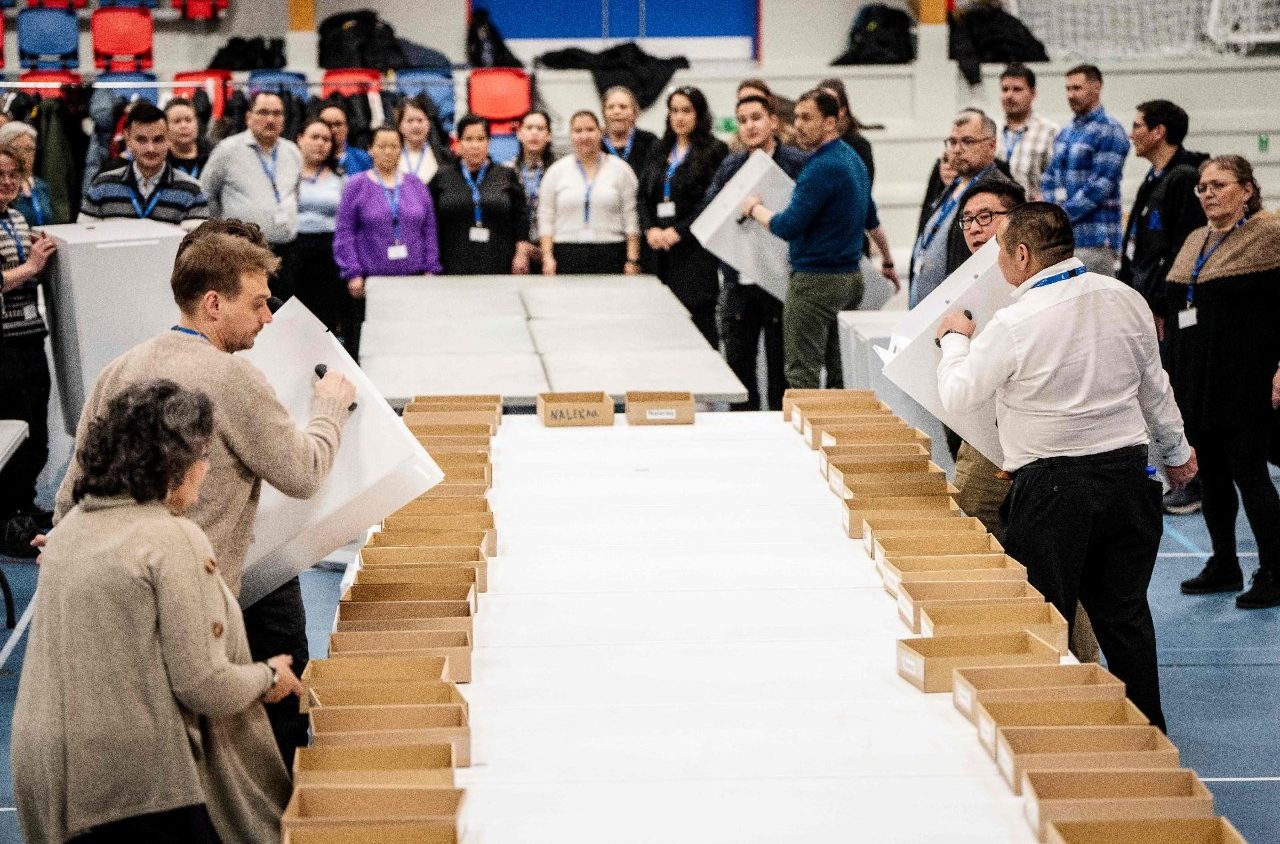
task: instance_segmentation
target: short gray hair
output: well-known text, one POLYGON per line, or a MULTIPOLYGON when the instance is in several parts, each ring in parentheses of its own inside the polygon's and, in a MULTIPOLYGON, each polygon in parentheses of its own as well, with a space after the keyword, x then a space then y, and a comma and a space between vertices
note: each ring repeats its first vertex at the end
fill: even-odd
POLYGON ((975 108, 968 108, 960 111, 953 122, 953 126, 958 127, 964 126, 976 119, 980 121, 982 131, 985 136, 995 137, 998 131, 995 121, 982 110, 975 108))

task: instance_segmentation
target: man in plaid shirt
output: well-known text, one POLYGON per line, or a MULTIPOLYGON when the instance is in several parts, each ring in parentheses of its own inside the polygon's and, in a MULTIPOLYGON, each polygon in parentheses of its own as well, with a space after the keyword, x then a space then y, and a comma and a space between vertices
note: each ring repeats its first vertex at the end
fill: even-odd
POLYGON ((1102 73, 1095 65, 1078 65, 1066 73, 1066 98, 1075 116, 1071 123, 1061 129, 1055 142, 1053 156, 1041 182, 1044 200, 1060 205, 1071 220, 1076 243, 1076 255, 1092 272, 1115 277, 1123 235, 1120 186, 1122 170, 1130 145, 1125 128, 1101 106, 1102 73))
POLYGON ((1032 108, 1036 95, 1036 77, 1034 71, 1019 62, 1005 68, 1000 77, 1001 105, 1006 119, 998 137, 996 158, 1007 162, 1013 179, 1024 188, 1028 202, 1041 200, 1041 182, 1054 150, 1054 142, 1058 133, 1058 126, 1034 113, 1032 108))

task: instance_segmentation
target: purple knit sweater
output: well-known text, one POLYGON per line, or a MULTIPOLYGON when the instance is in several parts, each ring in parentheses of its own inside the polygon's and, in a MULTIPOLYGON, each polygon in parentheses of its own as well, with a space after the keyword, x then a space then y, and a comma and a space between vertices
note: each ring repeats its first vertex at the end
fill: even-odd
POLYGON ((344 280, 358 277, 439 274, 441 269, 438 253, 437 228, 433 203, 428 189, 413 174, 403 174, 399 210, 401 243, 407 247, 408 257, 402 260, 388 259, 388 249, 394 242, 391 206, 381 182, 374 182, 373 171, 366 171, 350 178, 344 190, 337 216, 333 245, 334 257, 344 280))

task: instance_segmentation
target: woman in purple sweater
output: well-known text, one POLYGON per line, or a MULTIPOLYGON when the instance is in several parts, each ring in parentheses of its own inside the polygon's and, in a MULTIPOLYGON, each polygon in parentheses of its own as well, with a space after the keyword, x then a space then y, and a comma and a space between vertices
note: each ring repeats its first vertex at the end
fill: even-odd
POLYGON ((374 168, 349 178, 338 210, 333 245, 334 257, 351 296, 357 300, 355 324, 348 328, 349 348, 353 356, 358 356, 359 324, 363 322, 365 279, 369 276, 402 276, 440 273, 436 217, 430 193, 415 175, 398 173, 402 142, 400 131, 391 127, 380 127, 375 131, 370 149, 374 168))

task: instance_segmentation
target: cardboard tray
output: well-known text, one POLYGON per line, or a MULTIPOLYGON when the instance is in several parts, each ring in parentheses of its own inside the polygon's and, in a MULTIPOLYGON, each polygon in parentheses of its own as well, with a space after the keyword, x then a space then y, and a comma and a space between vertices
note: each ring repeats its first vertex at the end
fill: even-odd
POLYGON ((1099 664, 1091 663, 1051 666, 1038 666, 991 668, 962 668, 956 670, 953 684, 954 706, 972 722, 976 719, 975 702, 981 700, 1012 702, 1034 701, 1047 699, 1068 700, 1112 699, 1124 697, 1125 684, 1099 664))
POLYGON ((821 446, 818 450, 819 470, 823 477, 827 477, 828 465, 837 459, 853 457, 868 457, 872 458, 887 457, 928 457, 930 453, 922 446, 915 442, 884 442, 880 443, 821 446))
POLYGON ((474 584, 395 583, 391 584, 379 584, 351 585, 340 595, 340 604, 358 603, 431 602, 450 602, 465 601, 471 605, 473 613, 478 611, 478 590, 474 584))
POLYGON ((349 787, 332 785, 307 785, 296 787, 281 819, 283 829, 293 833, 315 824, 348 827, 348 841, 360 840, 351 836, 350 824, 376 822, 381 823, 411 821, 437 824, 445 828, 455 828, 465 793, 459 789, 425 787, 389 786, 349 787))
POLYGON ((1024 631, 1034 634, 1063 654, 1069 651, 1068 622, 1053 604, 1046 602, 1037 606, 994 603, 937 607, 924 611, 921 618, 921 635, 929 636, 969 635, 986 632, 1011 632, 1024 631))
POLYGON ((932 439, 924 432, 905 425, 899 426, 866 426, 855 428, 827 429, 821 434, 820 447, 843 445, 866 445, 885 442, 912 443, 918 444, 927 450, 931 449, 932 439))
POLYGON ((1121 841, 1130 844, 1246 844, 1245 839, 1225 817, 1209 818, 1155 819, 1132 819, 1108 821, 1061 821, 1048 824, 1047 844, 1114 844, 1121 841))
POLYGON ((856 500, 861 496, 871 497, 941 495, 956 495, 959 491, 948 482, 944 471, 935 467, 927 471, 907 473, 889 473, 845 474, 843 488, 839 494, 843 498, 856 500))
POLYGON ((1023 812, 1039 840, 1046 841, 1048 823, 1060 821, 1125 820, 1136 818, 1213 818, 1213 797, 1193 771, 1185 769, 1150 769, 1146 770, 1056 771, 1031 771, 1023 775, 1023 812))
POLYGON ((871 413, 891 413, 890 408, 867 390, 870 395, 859 394, 840 396, 815 397, 795 402, 787 418, 798 433, 805 433, 812 417, 823 416, 829 417, 843 414, 856 415, 871 413))
POLYGON ((444 788, 454 788, 453 755, 452 746, 446 743, 397 746, 362 746, 300 747, 295 752, 292 775, 294 785, 391 786, 410 786, 444 788))
POLYGON ((476 585, 478 576, 476 563, 456 563, 439 565, 433 564, 373 567, 357 569, 352 585, 390 584, 405 583, 457 585, 461 584, 476 585))
POLYGON ((313 746, 366 745, 395 745, 448 742, 453 748, 455 764, 459 767, 470 767, 470 729, 467 712, 463 707, 402 705, 345 707, 325 706, 312 708, 310 712, 313 746))
POLYGON ((436 497, 421 496, 409 502, 395 513, 402 515, 437 515, 471 513, 492 513, 487 497, 482 494, 471 498, 461 497, 452 497, 443 499, 436 497))
POLYGON ((317 821, 304 827, 284 830, 281 844, 368 844, 458 844, 459 834, 455 823, 446 821, 429 822, 367 822, 317 821))
POLYGON ((362 568, 435 565, 444 566, 463 564, 476 566, 478 575, 477 585, 480 591, 487 591, 489 561, 483 549, 478 546, 399 546, 371 547, 367 546, 361 549, 358 559, 362 568))
POLYGON ((415 439, 432 455, 452 453, 470 453, 481 452, 489 455, 491 448, 491 439, 488 435, 478 436, 430 436, 414 434, 415 439))
POLYGON ((1027 582, 1018 580, 1002 581, 928 581, 901 584, 898 596, 899 616, 913 633, 919 633, 921 610, 933 606, 946 604, 1000 601, 1026 601, 1031 598, 1036 605, 1045 601, 1044 596, 1027 582))
POLYGON ((503 397, 499 394, 423 394, 412 397, 411 403, 432 403, 437 402, 460 403, 487 405, 502 407, 503 397))
POLYGON ((457 630, 472 633, 474 614, 471 603, 466 601, 392 601, 388 602, 352 602, 339 605, 335 627, 335 631, 438 630, 457 630))
POLYGON ((945 523, 963 519, 963 524, 974 530, 974 524, 981 525, 980 521, 972 517, 965 516, 958 508, 954 509, 915 510, 897 511, 872 511, 872 515, 864 516, 861 521, 863 546, 869 557, 873 557, 875 551, 874 540, 877 531, 896 532, 910 531, 916 533, 950 529, 951 525, 945 523))
POLYGON ((476 497, 483 496, 488 492, 489 486, 483 483, 452 481, 445 479, 425 493, 425 497, 436 498, 465 497, 476 497))
POLYGON ((808 388, 787 388, 784 392, 782 408, 783 420, 792 421, 792 411, 796 404, 810 404, 841 400, 847 400, 873 402, 878 401, 873 390, 865 389, 830 389, 808 388))
POLYGON ((459 705, 469 713, 469 704, 454 682, 439 680, 395 680, 386 681, 314 683, 308 689, 310 706, 374 706, 397 705, 459 705))
POLYGON ((928 456, 887 456, 883 456, 853 458, 841 457, 829 462, 826 475, 829 488, 838 495, 844 496, 848 485, 846 478, 851 475, 916 474, 930 472, 939 468, 929 460, 928 456))
POLYGON ((390 655, 411 656, 444 656, 447 660, 444 679, 456 683, 470 683, 472 674, 472 642, 470 634, 460 631, 385 631, 363 632, 339 631, 330 635, 329 659, 390 655))
POLYGON ((904 426, 908 423, 885 408, 857 410, 835 408, 818 412, 806 411, 802 417, 800 410, 793 414, 793 420, 802 422, 800 433, 811 449, 817 450, 821 447, 824 433, 830 429, 841 429, 888 425, 892 427, 904 426))
MULTIPOLYGON (((461 547, 474 546, 480 548, 488 558, 497 555, 497 533, 495 528, 473 529, 429 529, 423 530, 395 528, 390 530, 380 530, 370 534, 366 547, 380 548, 389 547, 461 547)), ((472 514, 481 517, 488 517, 487 521, 492 521, 491 514, 472 514)))
POLYGON ((625 394, 625 415, 629 425, 660 425, 693 424, 696 417, 696 407, 692 393, 686 392, 650 392, 630 391, 625 394))
POLYGON ((486 408, 466 405, 442 404, 435 405, 419 404, 411 404, 404 407, 402 414, 405 424, 413 427, 460 424, 471 425, 487 425, 496 431, 501 419, 501 412, 486 408))
POLYGON ((847 534, 852 538, 865 538, 864 522, 873 514, 879 514, 906 517, 927 512, 931 514, 942 511, 958 516, 964 515, 952 497, 948 494, 913 496, 894 495, 880 496, 857 496, 853 499, 843 499, 842 522, 847 534))
POLYGON ((885 589, 896 599, 900 595, 902 583, 981 581, 1004 580, 1023 581, 1027 579, 1025 567, 1005 554, 992 552, 988 553, 914 557, 898 556, 889 559, 877 558, 877 569, 881 575, 885 589))
POLYGON ((1002 775, 1017 795, 1021 793, 1022 777, 1026 771, 1057 770, 1087 770, 1179 767, 1179 752, 1166 735, 1155 726, 1084 726, 1080 727, 1008 727, 997 730, 996 764, 1002 775))
POLYGON ((488 442, 496 433, 496 424, 490 423, 405 423, 412 434, 421 441, 428 441, 440 437, 459 437, 488 442))
POLYGON ((886 437, 891 441, 914 441, 913 429, 900 418, 891 414, 877 414, 863 416, 847 417, 842 420, 829 420, 818 428, 810 430, 809 435, 802 438, 813 451, 824 445, 846 442, 862 443, 875 442, 886 437))
POLYGON ((1058 651, 1038 637, 1025 632, 1019 632, 897 640, 897 667, 899 675, 926 693, 952 691, 953 670, 959 667, 983 665, 1057 664, 1062 656, 1058 651))
POLYGON ((351 657, 340 659, 315 659, 308 661, 300 679, 303 689, 300 699, 300 709, 305 712, 309 708, 312 697, 310 689, 314 686, 322 687, 357 686, 368 683, 443 681, 447 662, 444 657, 351 657))
POLYGON ((926 557, 1002 553, 1005 548, 993 537, 984 530, 978 531, 969 531, 957 533, 922 533, 902 535, 891 537, 878 537, 875 541, 875 557, 879 560, 907 557, 926 557))
POLYGON ((1100 726, 1149 725, 1147 718, 1129 699, 1069 701, 1043 700, 1026 702, 975 702, 975 717, 980 745, 995 759, 997 732, 1002 727, 1069 726, 1100 726))
POLYGON ((542 393, 537 396, 536 409, 539 420, 547 427, 604 426, 614 425, 614 401, 606 392, 566 392, 564 393, 542 393))

